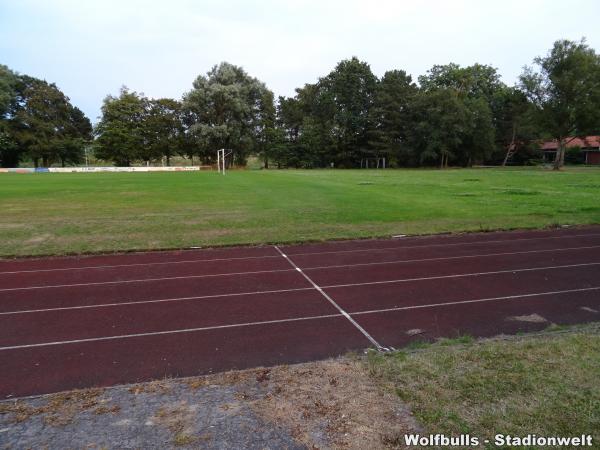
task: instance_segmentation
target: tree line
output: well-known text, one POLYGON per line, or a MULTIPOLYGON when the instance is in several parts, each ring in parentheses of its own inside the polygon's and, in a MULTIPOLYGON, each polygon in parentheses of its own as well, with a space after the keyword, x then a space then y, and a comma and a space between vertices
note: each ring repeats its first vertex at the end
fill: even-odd
POLYGON ((274 166, 281 168, 358 167, 364 160, 385 158, 388 166, 401 167, 495 164, 504 162, 509 150, 515 163, 523 163, 539 157, 539 139, 555 139, 560 143, 554 167, 564 165, 565 147, 572 136, 600 133, 600 56, 584 41, 558 40, 545 56, 535 57, 533 67, 526 67, 515 86, 503 84, 496 68, 479 64, 463 67, 456 64, 436 65, 415 80, 403 70, 389 70, 380 78, 373 74, 369 65, 355 57, 339 62, 331 72, 314 83, 296 89, 294 96, 275 98, 265 84, 235 65, 222 63, 197 78, 182 99, 152 99, 124 87, 118 95, 104 98, 100 120, 93 129, 89 121, 54 84, 16 73, 0 65, 0 165, 16 165, 22 158, 29 158, 36 164, 78 164, 87 145, 98 158, 120 165, 163 160, 168 165, 173 156, 183 156, 207 164, 213 163, 219 147, 232 150, 230 164, 244 165, 250 155, 258 155, 266 168, 274 166))

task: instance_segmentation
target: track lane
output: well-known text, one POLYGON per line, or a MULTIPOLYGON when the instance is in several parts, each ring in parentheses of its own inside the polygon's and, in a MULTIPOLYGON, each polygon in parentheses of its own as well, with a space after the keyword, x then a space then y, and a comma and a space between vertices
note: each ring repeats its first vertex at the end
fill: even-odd
POLYGON ((496 271, 515 270, 525 270, 557 266, 576 265, 600 265, 600 252, 595 249, 586 249, 582 250, 573 250, 554 253, 551 258, 544 254, 506 255, 497 256, 493 258, 456 260, 426 261, 392 263, 378 266, 356 266, 332 268, 304 269, 321 287, 344 284, 355 284, 379 282, 386 282, 396 280, 474 274, 496 271))
POLYGON ((16 259, 0 259, 0 272, 31 271, 49 270, 53 271, 68 270, 74 268, 88 268, 112 266, 122 267, 137 264, 154 264, 158 265, 172 263, 184 263, 190 261, 219 261, 235 259, 243 259, 247 260, 269 258, 279 258, 278 253, 270 246, 258 246, 254 247, 239 247, 225 248, 146 252, 120 253, 101 255, 16 259))
POLYGON ((106 386, 172 377, 190 376, 228 370, 316 360, 342 354, 349 350, 368 347, 370 343, 343 316, 321 319, 174 334, 23 349, 0 351, 0 398, 49 393, 68 389, 106 386))
POLYGON ((306 255, 331 252, 356 251, 393 248, 424 248, 434 246, 444 246, 473 245, 479 243, 490 243, 503 242, 508 243, 517 241, 523 243, 544 239, 558 241, 565 239, 587 238, 596 236, 600 234, 600 226, 587 226, 581 227, 545 230, 501 231, 485 233, 470 233, 415 236, 408 236, 395 239, 372 239, 333 241, 320 243, 280 246, 290 256, 306 255))
POLYGON ((305 291, 250 295, 242 297, 224 297, 213 299, 191 299, 172 303, 167 308, 161 303, 146 304, 142 307, 136 304, 131 304, 105 308, 101 311, 90 309, 47 311, 28 314, 6 315, 0 316, 0 327, 3 331, 0 337, 0 347, 32 344, 166 331, 220 326, 238 324, 337 314, 337 310, 328 303, 322 301, 321 295, 314 289, 305 291))
POLYGON ((30 273, 24 272, 0 274, 0 293, 2 289, 93 283, 114 283, 123 281, 165 278, 177 278, 199 276, 212 276, 253 272, 282 271, 289 270, 289 265, 277 258, 267 258, 265 259, 218 261, 200 261, 174 265, 149 265, 93 269, 72 269, 65 271, 51 272, 47 271, 30 273))
POLYGON ((384 311, 376 313, 361 314, 355 313, 351 315, 385 345, 399 347, 416 340, 430 340, 441 337, 455 337, 463 335, 470 335, 476 337, 486 337, 502 334, 514 334, 519 332, 536 331, 544 329, 553 323, 566 325, 600 320, 600 296, 598 291, 565 293, 546 296, 507 299, 459 304, 439 305, 411 310, 384 311), (531 315, 537 315, 547 321, 536 321, 537 317, 531 315))
POLYGON ((600 266, 582 268, 578 267, 522 272, 481 275, 476 277, 429 279, 387 284, 329 288, 323 289, 328 293, 349 313, 374 309, 381 309, 426 304, 450 302, 482 298, 518 295, 583 288, 600 287, 600 266))
POLYGON ((147 281, 136 283, 79 286, 45 289, 8 291, 0 292, 0 312, 78 306, 94 305, 112 303, 143 301, 175 298, 226 295, 253 292, 313 288, 310 284, 294 271, 280 272, 276 278, 269 273, 219 277, 199 278, 169 280, 155 281, 147 281))

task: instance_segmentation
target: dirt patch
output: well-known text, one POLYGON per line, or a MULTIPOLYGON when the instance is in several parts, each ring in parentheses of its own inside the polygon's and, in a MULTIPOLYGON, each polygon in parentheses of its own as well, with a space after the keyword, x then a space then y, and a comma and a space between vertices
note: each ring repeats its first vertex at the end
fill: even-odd
POLYGON ((267 391, 261 398, 249 399, 250 407, 258 414, 270 422, 284 425, 292 430, 292 434, 295 439, 309 448, 336 448, 351 449, 382 448, 397 436, 418 429, 414 419, 396 396, 383 389, 369 376, 362 361, 344 358, 317 363, 305 364, 288 367, 284 366, 255 372, 255 380, 266 385, 267 391))
POLYGON ((100 401, 98 397, 102 394, 103 390, 99 389, 87 389, 85 390, 78 390, 50 395, 46 397, 46 402, 39 406, 33 406, 25 402, 19 400, 12 402, 0 403, 0 414, 7 414, 12 413, 12 418, 13 422, 18 423, 25 421, 34 416, 43 415, 43 419, 46 424, 56 426, 63 426, 72 422, 74 417, 80 412, 87 410, 93 410, 97 414, 103 414, 109 412, 118 412, 113 407, 106 405, 106 401, 100 401))
POLYGON ((518 316, 511 316, 506 318, 506 320, 533 323, 544 323, 548 322, 548 320, 541 316, 535 313, 534 314, 518 316))

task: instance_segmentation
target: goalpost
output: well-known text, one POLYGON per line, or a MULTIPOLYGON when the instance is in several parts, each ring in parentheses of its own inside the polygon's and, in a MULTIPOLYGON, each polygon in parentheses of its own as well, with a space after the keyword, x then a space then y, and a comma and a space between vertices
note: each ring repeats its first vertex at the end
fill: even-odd
POLYGON ((368 157, 366 158, 362 158, 360 167, 363 168, 369 169, 370 168, 377 168, 377 169, 381 168, 385 169, 386 167, 386 158, 384 157, 368 157))
POLYGON ((227 151, 226 149, 221 149, 217 151, 217 168, 218 172, 224 175, 225 175, 226 167, 226 157, 232 154, 231 150, 227 151))

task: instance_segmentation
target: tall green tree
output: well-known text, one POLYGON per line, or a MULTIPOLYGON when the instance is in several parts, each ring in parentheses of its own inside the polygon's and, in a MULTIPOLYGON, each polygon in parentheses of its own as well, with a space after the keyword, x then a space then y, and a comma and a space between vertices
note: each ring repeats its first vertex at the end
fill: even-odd
POLYGON ((76 163, 82 160, 84 146, 90 138, 91 124, 82 112, 71 104, 68 97, 58 89, 56 85, 22 74, 17 85, 17 95, 9 113, 9 133, 20 151, 26 152, 33 161, 36 167, 41 164, 46 167, 59 160, 63 165, 69 163, 76 163))
POLYGON ((244 164, 248 155, 252 152, 256 152, 258 146, 257 141, 261 126, 262 114, 265 110, 264 102, 270 98, 272 103, 272 97, 267 94, 268 90, 264 83, 250 76, 240 67, 224 62, 214 67, 206 76, 200 75, 193 83, 193 89, 184 95, 183 101, 191 119, 190 132, 207 155, 211 155, 221 148, 230 149, 233 153, 233 160, 239 164, 244 164))
MULTIPOLYGON (((440 91, 444 93, 431 97, 449 101, 444 103, 450 107, 456 107, 463 112, 456 118, 458 122, 465 121, 460 125, 461 132, 456 135, 461 145, 450 152, 442 152, 457 164, 468 165, 477 162, 482 162, 492 154, 495 148, 495 137, 496 131, 494 125, 495 98, 498 92, 504 88, 496 69, 490 66, 475 64, 464 68, 452 63, 445 65, 436 65, 425 75, 419 77, 419 82, 422 90, 425 95, 433 94, 440 91), (451 102, 446 97, 449 93, 454 95, 456 102, 451 102), (457 102, 463 103, 459 109, 457 102)), ((444 121, 454 122, 452 118, 445 118, 444 121)), ((449 149, 454 146, 449 144, 449 149)))
POLYGON ((129 166, 137 159, 149 160, 155 155, 146 149, 147 137, 145 127, 148 109, 148 100, 144 95, 130 90, 126 87, 122 87, 118 97, 109 95, 104 100, 102 108, 102 116, 95 129, 96 138, 96 157, 113 162, 116 166, 129 166))
POLYGON ((411 109, 418 91, 416 84, 412 82, 412 77, 401 70, 393 70, 385 73, 378 84, 375 96, 374 105, 371 111, 371 116, 369 134, 369 143, 376 157, 386 157, 390 163, 409 164, 409 159, 406 152, 405 144, 411 124, 411 109))
POLYGON ((12 71, 6 66, 0 64, 0 167, 17 166, 20 158, 17 144, 14 139, 9 130, 10 126, 10 116, 11 106, 15 103, 17 96, 17 87, 19 83, 19 75, 12 71))
POLYGON ((558 40, 546 56, 533 59, 537 69, 530 67, 526 68, 520 79, 522 89, 537 108, 537 117, 540 127, 559 143, 554 163, 554 169, 559 170, 564 164, 565 149, 568 142, 573 136, 597 133, 600 129, 600 56, 582 40, 578 42, 567 40, 558 40))
POLYGON ((166 98, 156 99, 147 101, 147 111, 142 121, 142 125, 147 155, 145 155, 148 160, 164 157, 168 166, 170 164, 171 158, 178 154, 185 154, 185 142, 184 127, 182 115, 182 107, 181 103, 175 100, 166 98))
POLYGON ((319 81, 322 99, 333 107, 333 116, 331 132, 336 144, 336 153, 338 164, 350 167, 354 166, 362 157, 371 156, 369 141, 369 135, 371 112, 374 104, 378 80, 371 70, 369 65, 355 57, 348 60, 341 61, 329 75, 319 81))

